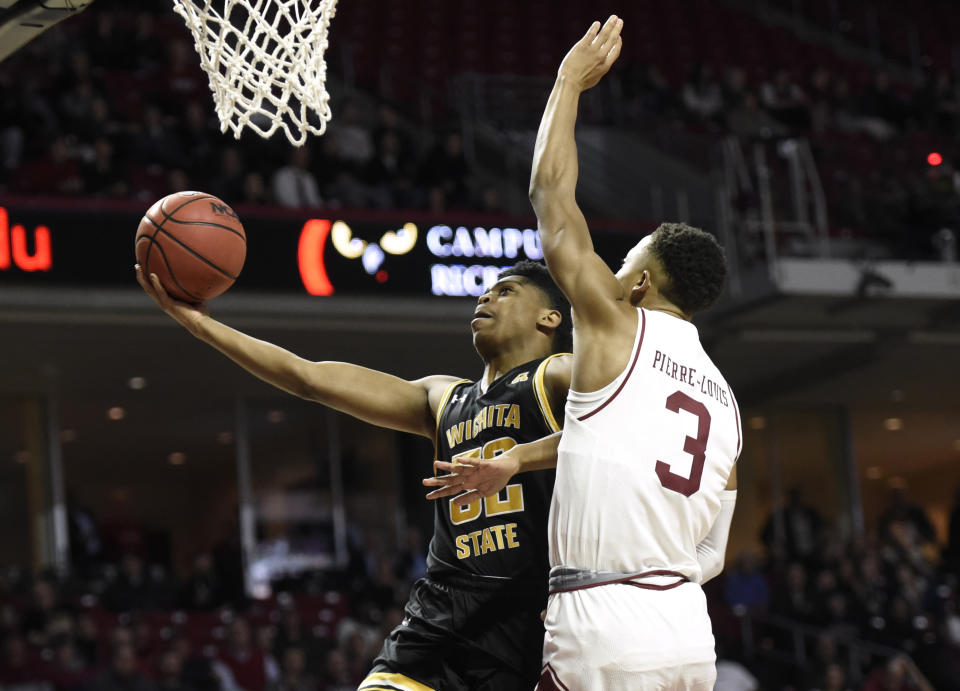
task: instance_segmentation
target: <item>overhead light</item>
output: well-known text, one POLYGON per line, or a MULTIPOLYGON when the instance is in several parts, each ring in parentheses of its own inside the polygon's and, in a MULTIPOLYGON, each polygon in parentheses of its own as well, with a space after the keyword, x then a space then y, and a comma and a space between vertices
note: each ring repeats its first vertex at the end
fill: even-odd
POLYGON ((907 487, 907 483, 905 479, 900 476, 891 476, 887 481, 888 486, 892 488, 904 489, 907 487))
POLYGON ((145 388, 147 384, 146 378, 139 376, 134 376, 129 379, 127 383, 128 387, 133 390, 141 390, 145 388))
POLYGON ((888 431, 900 431, 903 427, 903 420, 898 417, 892 417, 884 420, 883 424, 885 429, 888 431))
POLYGON ((217 442, 224 445, 228 445, 233 443, 234 437, 232 432, 228 431, 223 431, 218 434, 216 438, 217 442))
POLYGON ((63 429, 60 433, 60 438, 61 442, 67 443, 75 441, 77 437, 76 431, 72 429, 63 429))
POLYGON ((882 478, 884 474, 884 472, 882 468, 878 466, 871 466, 866 469, 865 474, 868 479, 875 480, 882 478))
POLYGON ((107 419, 114 421, 118 421, 123 419, 126 417, 126 413, 125 408, 119 406, 115 406, 108 409, 107 414, 107 419))
POLYGON ((186 457, 185 453, 177 451, 178 452, 173 452, 168 455, 168 462, 172 465, 183 465, 186 461, 186 457))
POLYGON ((280 410, 272 410, 267 413, 267 418, 268 422, 275 424, 281 423, 286 420, 286 415, 284 411, 280 410))
POLYGON ((754 430, 761 430, 767 427, 767 422, 765 416, 754 416, 749 418, 748 423, 750 428, 754 430))

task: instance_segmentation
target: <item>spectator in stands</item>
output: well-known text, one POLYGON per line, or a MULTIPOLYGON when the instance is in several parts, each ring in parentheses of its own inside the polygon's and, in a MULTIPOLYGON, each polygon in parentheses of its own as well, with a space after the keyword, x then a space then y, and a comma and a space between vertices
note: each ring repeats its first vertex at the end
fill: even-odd
POLYGON ((180 606, 188 610, 210 610, 221 606, 224 600, 219 581, 219 577, 215 570, 212 555, 208 552, 202 552, 193 559, 191 571, 181 588, 180 599, 180 606))
POLYGON ((811 622, 816 617, 816 604, 812 599, 809 592, 807 571, 801 562, 790 563, 787 569, 785 582, 781 586, 774 588, 774 594, 770 609, 776 613, 803 623, 811 622))
POLYGON ((840 663, 829 663, 819 675, 820 679, 819 683, 805 687, 811 691, 851 691, 851 687, 847 680, 847 674, 845 669, 840 663))
POLYGON ((180 104, 187 103, 209 97, 208 80, 201 68, 195 52, 187 40, 169 40, 164 41, 167 51, 167 63, 163 72, 163 83, 160 89, 164 96, 163 102, 167 103, 170 114, 179 113, 181 108, 180 104))
POLYGON ((14 190, 24 193, 41 193, 71 196, 78 193, 83 189, 78 162, 66 138, 58 136, 49 143, 45 156, 33 159, 18 169, 12 179, 14 190))
POLYGON ((818 135, 833 129, 833 74, 822 66, 815 69, 810 78, 807 101, 810 113, 810 124, 812 133, 818 135))
POLYGON ((137 13, 132 34, 121 36, 126 39, 123 52, 128 60, 132 60, 139 74, 148 74, 160 66, 166 60, 166 42, 157 32, 157 13, 145 10, 137 13))
POLYGON ((890 492, 890 501, 879 520, 879 530, 881 538, 899 543, 908 538, 902 534, 894 535, 898 528, 892 528, 894 523, 904 523, 910 534, 922 545, 936 542, 936 534, 933 526, 922 507, 910 501, 908 491, 902 487, 893 487, 890 492))
POLYGON ((230 624, 225 648, 217 658, 212 667, 221 683, 222 691, 256 691, 265 688, 268 682, 274 682, 278 677, 278 671, 253 643, 249 625, 244 618, 238 617, 230 624))
POLYGON ((317 682, 306 674, 306 657, 303 649, 296 647, 289 647, 283 651, 279 678, 266 687, 268 691, 317 691, 318 687, 317 682))
POLYGON ((722 658, 718 655, 716 666, 716 680, 712 691, 760 691, 759 683, 755 676, 742 664, 733 660, 722 658))
POLYGON ((625 109, 629 114, 646 122, 652 122, 660 118, 673 116, 678 106, 678 96, 656 63, 643 63, 634 61, 627 63, 621 72, 621 79, 625 109))
POLYGON ((234 146, 227 146, 220 153, 219 171, 210 184, 210 192, 230 204, 235 200, 242 198, 244 177, 246 173, 242 156, 239 149, 234 146))
POLYGON ((932 132, 943 135, 955 135, 960 127, 960 99, 952 76, 947 70, 938 70, 933 78, 928 80, 929 84, 919 96, 918 101, 922 108, 921 117, 927 116, 920 121, 928 127, 932 132))
POLYGON ((175 649, 167 647, 159 656, 157 662, 157 683, 158 691, 197 691, 184 679, 183 660, 175 649))
POLYGON ((942 555, 945 563, 954 571, 960 571, 960 488, 956 488, 954 495, 954 504, 950 514, 948 528, 947 544, 942 555))
POLYGON ((348 669, 346 657, 338 648, 328 652, 326 656, 323 674, 320 681, 320 688, 324 691, 354 691, 359 680, 351 679, 348 669))
MULTIPOLYGON (((124 173, 118 165, 115 159, 113 143, 106 137, 98 137, 93 141, 92 152, 92 159, 84 163, 81 168, 81 176, 85 195, 96 197, 122 197, 128 193, 128 188, 124 173)), ((83 549, 82 544, 77 547, 83 549)))
POLYGON ((398 133, 388 129, 381 132, 377 141, 376 153, 366 166, 364 176, 366 183, 371 186, 374 205, 384 208, 407 207, 411 205, 412 193, 412 160, 405 155, 398 133))
POLYGON ((905 105, 898 95, 894 92, 889 72, 883 70, 879 70, 874 73, 872 83, 864 90, 860 100, 860 111, 864 116, 877 119, 895 130, 902 129, 905 123, 905 105))
POLYGON ((73 691, 79 687, 91 677, 91 670, 68 635, 60 634, 51 641, 52 659, 45 674, 53 683, 56 691, 73 691))
POLYGON ((222 691, 219 679, 214 672, 210 659, 204 655, 194 653, 193 646, 190 637, 181 630, 173 634, 170 641, 169 648, 175 652, 181 663, 181 677, 184 684, 196 691, 222 691))
POLYGON ((871 673, 862 687, 860 691, 934 691, 934 689, 909 657, 903 656, 898 656, 878 667, 871 673))
POLYGON ((421 164, 420 181, 434 197, 428 201, 432 209, 435 205, 444 208, 449 207, 458 208, 468 203, 468 192, 470 177, 470 170, 463 151, 462 136, 457 132, 447 132, 442 139, 427 155, 421 164))
POLYGON ((138 666, 136 656, 132 644, 128 643, 120 643, 114 646, 110 667, 89 684, 89 691, 156 691, 156 686, 153 681, 138 671, 138 666))
POLYGON ((356 101, 346 100, 337 116, 331 123, 327 136, 336 140, 340 158, 357 171, 361 171, 374 154, 374 143, 369 129, 362 124, 359 107, 356 101))
POLYGON ((391 134, 396 138, 398 146, 397 155, 399 159, 406 162, 411 160, 415 155, 409 138, 401 127, 396 110, 387 104, 380 104, 377 113, 377 123, 372 135, 372 139, 375 145, 377 155, 381 154, 380 148, 382 144, 384 135, 391 134))
POLYGON ((789 490, 787 504, 773 512, 766 523, 762 534, 763 540, 772 555, 788 559, 809 562, 814 558, 822 536, 823 521, 818 511, 804 503, 801 488, 794 487, 789 490))
POLYGON ((76 648, 88 665, 95 666, 101 662, 99 630, 95 619, 87 612, 82 612, 78 615, 74 640, 76 648))
POLYGON ((794 80, 790 71, 784 68, 780 68, 775 72, 773 80, 765 82, 761 87, 761 101, 764 107, 774 118, 793 131, 807 131, 810 126, 810 116, 807 106, 807 100, 804 91, 794 80))
POLYGON ((177 163, 196 179, 208 180, 215 173, 216 163, 216 145, 220 143, 221 136, 208 115, 208 103, 197 99, 186 103, 183 119, 177 123, 176 135, 183 158, 177 163))
MULTIPOLYGON (((72 493, 67 492, 67 516, 69 535, 71 564, 75 574, 83 578, 90 578, 91 570, 102 558, 103 544, 98 523, 92 510, 80 502, 72 493)), ((109 166, 116 166, 113 156, 112 144, 106 140, 111 149, 109 153, 109 166)), ((86 188, 89 190, 95 187, 87 178, 86 170, 84 176, 86 188)))
POLYGON ((172 122, 170 118, 164 115, 160 108, 153 104, 146 104, 142 119, 132 138, 132 147, 142 164, 158 164, 162 166, 179 165, 184 156, 180 148, 180 143, 172 131, 172 122))
POLYGON ((256 205, 266 205, 272 203, 272 198, 268 191, 262 174, 255 171, 251 171, 244 176, 243 185, 243 194, 241 198, 242 203, 256 205))
POLYGON ((30 658, 26 642, 18 633, 9 633, 3 641, 2 659, 0 659, 0 687, 7 689, 19 691, 53 691, 53 685, 46 679, 46 675, 37 661, 30 658))
POLYGON ((749 140, 758 138, 767 139, 784 135, 787 131, 785 126, 761 108, 757 96, 751 92, 746 92, 742 95, 742 99, 726 111, 726 127, 734 134, 749 140))
POLYGON ((487 185, 482 189, 478 205, 478 209, 481 213, 498 214, 506 213, 506 210, 502 204, 499 190, 497 186, 493 185, 487 185))
POLYGON ((290 208, 313 208, 322 204, 317 182, 310 170, 310 150, 308 146, 292 147, 289 154, 289 164, 275 171, 272 182, 272 188, 273 196, 279 205, 290 208))
POLYGON ((699 121, 712 121, 721 111, 724 105, 721 87, 715 78, 712 66, 702 63, 697 63, 691 70, 682 88, 682 101, 687 111, 699 121))
POLYGON ((132 553, 127 553, 121 559, 119 572, 116 579, 108 588, 104 596, 104 603, 107 608, 115 612, 126 612, 153 608, 156 603, 155 590, 148 576, 145 566, 141 557, 132 553))
POLYGON ((732 607, 742 606, 752 610, 764 609, 769 604, 770 596, 769 586, 766 577, 760 569, 759 561, 756 554, 751 551, 745 551, 738 557, 733 566, 725 575, 725 597, 728 604, 732 607))
POLYGON ((48 630, 57 613, 59 597, 56 587, 56 582, 51 578, 41 577, 33 584, 31 604, 23 614, 22 623, 23 631, 29 643, 35 646, 46 646, 48 635, 48 630))

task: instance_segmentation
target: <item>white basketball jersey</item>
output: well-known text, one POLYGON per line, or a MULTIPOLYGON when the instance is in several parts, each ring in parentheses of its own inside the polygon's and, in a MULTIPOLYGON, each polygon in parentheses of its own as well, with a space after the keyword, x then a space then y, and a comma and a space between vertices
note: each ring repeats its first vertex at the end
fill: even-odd
POLYGON ((720 498, 741 448, 740 415, 730 387, 701 346, 697 328, 689 322, 662 312, 638 308, 638 325, 633 350, 624 371, 608 385, 593 393, 569 392, 549 521, 551 564, 623 573, 667 570, 679 573, 698 583, 702 574, 696 558, 696 545, 706 537, 720 510, 720 498))

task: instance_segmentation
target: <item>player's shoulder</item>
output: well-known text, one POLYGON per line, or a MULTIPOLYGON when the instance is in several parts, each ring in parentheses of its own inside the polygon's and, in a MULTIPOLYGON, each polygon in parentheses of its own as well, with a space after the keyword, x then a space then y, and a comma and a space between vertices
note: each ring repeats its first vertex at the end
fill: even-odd
POLYGON ((458 377, 451 375, 432 375, 416 380, 414 383, 418 385, 425 391, 431 410, 435 413, 439 411, 445 401, 449 396, 453 389, 462 384, 467 384, 472 382, 467 379, 458 377))
POLYGON ((574 358, 572 353, 557 353, 546 358, 538 368, 542 373, 544 381, 548 387, 567 389, 569 388, 573 367, 574 358))

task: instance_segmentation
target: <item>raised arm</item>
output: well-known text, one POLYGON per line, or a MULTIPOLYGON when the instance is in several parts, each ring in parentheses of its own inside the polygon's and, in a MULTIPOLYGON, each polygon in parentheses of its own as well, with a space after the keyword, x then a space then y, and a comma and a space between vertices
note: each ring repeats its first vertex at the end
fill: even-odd
POLYGON ((612 318, 617 308, 613 303, 623 296, 623 289, 611 270, 595 252, 585 219, 577 204, 575 195, 579 171, 574 133, 580 94, 593 86, 606 74, 620 53, 622 20, 612 15, 602 27, 596 21, 580 41, 573 46, 563 61, 542 118, 536 141, 530 185, 530 198, 537 216, 540 235, 546 262, 552 275, 575 309, 578 321, 612 318))
POLYGON ((344 362, 312 362, 268 342, 254 338, 213 319, 205 309, 174 300, 168 296, 155 273, 148 280, 137 266, 137 278, 143 288, 163 310, 195 336, 218 350, 245 369, 269 384, 299 397, 318 402, 376 425, 433 438, 435 430, 435 413, 443 392, 454 377, 435 376, 413 381, 407 381, 391 375, 344 362))

